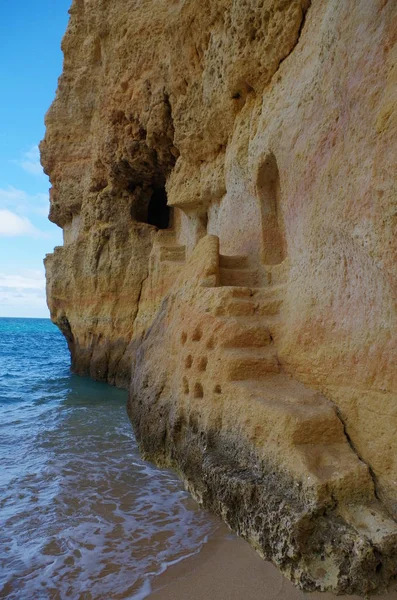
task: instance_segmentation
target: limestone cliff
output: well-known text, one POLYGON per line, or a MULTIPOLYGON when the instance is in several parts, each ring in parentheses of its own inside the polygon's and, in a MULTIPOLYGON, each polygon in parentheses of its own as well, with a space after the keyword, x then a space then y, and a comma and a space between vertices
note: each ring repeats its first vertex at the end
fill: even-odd
POLYGON ((64 245, 46 258, 48 300, 52 318, 68 339, 74 371, 130 388, 129 411, 144 453, 179 470, 192 492, 303 588, 365 593, 385 585, 397 572, 397 205, 395 180, 397 148, 397 4, 389 0, 334 2, 330 0, 136 0, 74 0, 63 46, 65 61, 55 100, 46 117, 46 139, 41 143, 42 162, 52 182, 50 219, 64 229, 64 245))

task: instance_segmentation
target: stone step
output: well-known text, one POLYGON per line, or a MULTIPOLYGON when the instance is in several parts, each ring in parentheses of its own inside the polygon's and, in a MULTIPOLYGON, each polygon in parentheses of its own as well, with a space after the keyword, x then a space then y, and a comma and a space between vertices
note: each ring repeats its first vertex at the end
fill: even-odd
POLYGON ((279 313, 284 297, 284 294, 286 287, 283 283, 278 285, 265 287, 253 291, 253 295, 252 299, 256 302, 258 307, 255 313, 259 316, 272 315, 279 313))
POLYGON ((237 286, 230 286, 228 289, 228 297, 237 298, 252 298, 254 294, 254 292, 251 288, 244 286, 241 287, 237 286))
POLYGON ((155 239, 155 243, 161 245, 165 244, 163 245, 175 244, 176 237, 176 233, 175 229, 161 229, 157 231, 155 239))
POLYGON ((254 314, 253 316, 238 315, 232 316, 219 316, 218 318, 226 323, 230 323, 230 325, 239 328, 246 327, 252 329, 256 327, 266 327, 267 329, 271 329, 281 324, 281 320, 279 314, 273 315, 266 315, 258 317, 254 314))
POLYGON ((179 273, 180 270, 181 272, 184 266, 184 261, 168 260, 164 260, 160 262, 162 263, 162 265, 167 267, 167 269, 172 269, 175 273, 179 273))
POLYGON ((262 396, 265 394, 269 398, 279 401, 296 404, 300 404, 308 406, 318 406, 320 405, 329 406, 333 404, 323 396, 319 391, 309 388, 302 383, 283 373, 275 375, 271 376, 265 382, 254 379, 245 381, 238 385, 243 386, 248 396, 262 396))
POLYGON ((230 381, 239 381, 247 379, 259 379, 267 376, 272 373, 278 373, 280 368, 276 352, 274 347, 270 346, 264 348, 246 348, 230 349, 224 350, 224 358, 227 376, 230 381))
POLYGON ((289 435, 289 441, 294 444, 323 444, 336 443, 345 441, 343 426, 335 411, 334 405, 318 392, 311 390, 282 373, 274 375, 271 374, 261 381, 255 378, 242 381, 237 384, 247 400, 254 400, 259 403, 270 421, 286 429, 289 435))
POLYGON ((262 316, 275 315, 279 313, 283 300, 281 297, 271 297, 262 300, 259 304, 258 302, 256 312, 257 316, 262 316))
POLYGON ((228 317, 237 316, 253 316, 257 311, 258 307, 258 303, 252 300, 251 295, 246 297, 239 297, 235 298, 233 297, 225 298, 225 300, 216 307, 215 312, 215 316, 221 317, 222 316, 228 317))
POLYGON ((222 286, 213 288, 212 292, 215 301, 214 303, 213 314, 218 317, 230 318, 243 316, 250 317, 257 315, 264 324, 263 317, 274 317, 279 311, 283 300, 283 293, 285 286, 279 285, 262 288, 254 288, 242 286, 222 286))
POLYGON ((301 470, 306 473, 306 484, 320 484, 325 485, 327 489, 332 489, 334 496, 349 497, 353 500, 356 495, 362 501, 361 495, 365 496, 366 491, 372 492, 372 485, 367 466, 361 461, 348 444, 342 429, 338 431, 337 422, 329 423, 325 432, 321 430, 315 431, 315 422, 307 426, 310 432, 309 436, 305 436, 304 431, 299 437, 296 433, 291 439, 296 440, 294 451, 294 457, 296 464, 301 466, 301 470))
POLYGON ((272 341, 269 329, 265 324, 261 324, 256 318, 253 323, 250 318, 241 318, 239 322, 234 319, 229 319, 222 331, 222 336, 220 340, 220 346, 224 348, 260 348, 269 345, 272 341))
POLYGON ((229 255, 219 255, 219 267, 225 269, 233 269, 248 268, 249 264, 248 257, 243 255, 239 256, 237 255, 233 256, 229 255))
MULTIPOLYGON (((353 505, 345 504, 340 511, 344 519, 352 526, 364 536, 368 538, 374 546, 379 548, 384 544, 389 546, 397 543, 397 522, 388 515, 381 503, 373 500, 366 505, 353 505)), ((362 487, 357 489, 362 491, 362 487)))
POLYGON ((259 289, 252 290, 252 294, 259 299, 261 298, 266 299, 270 297, 279 297, 279 296, 283 297, 286 291, 287 285, 284 283, 280 283, 273 285, 269 285, 262 287, 259 289))
POLYGON ((160 246, 160 261, 162 262, 167 261, 184 262, 186 258, 186 250, 185 246, 179 245, 175 245, 171 246, 160 246))
POLYGON ((255 271, 247 269, 239 269, 219 268, 220 284, 222 286, 254 287, 258 285, 258 273, 255 271))

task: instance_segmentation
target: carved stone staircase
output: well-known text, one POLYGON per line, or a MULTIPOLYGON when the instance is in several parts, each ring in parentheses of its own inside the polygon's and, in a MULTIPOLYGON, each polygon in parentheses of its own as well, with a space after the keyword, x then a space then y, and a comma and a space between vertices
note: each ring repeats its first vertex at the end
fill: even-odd
POLYGON ((220 255, 219 260, 219 268, 220 286, 233 286, 256 287, 258 284, 258 272, 250 268, 248 258, 247 256, 230 256, 220 255))
POLYGON ((150 259, 150 266, 149 268, 151 277, 158 281, 162 288, 163 292, 170 287, 177 277, 185 264, 186 260, 186 253, 185 246, 177 244, 176 239, 176 234, 174 230, 161 230, 157 232, 150 259))
MULTIPOLYGON (((376 497, 374 482, 369 468, 354 450, 336 406, 319 392, 290 377, 283 369, 277 350, 277 341, 282 329, 282 308, 288 262, 254 268, 245 256, 219 256, 219 239, 215 236, 206 236, 190 265, 200 287, 196 290, 199 318, 189 309, 192 296, 188 296, 179 339, 178 366, 174 374, 180 390, 183 418, 189 416, 189 428, 203 440, 205 484, 210 491, 211 505, 224 516, 235 515, 235 506, 247 506, 231 524, 258 548, 269 531, 274 531, 274 539, 278 538, 281 513, 287 533, 296 515, 299 523, 296 547, 303 557, 312 543, 317 551, 306 554, 304 571, 326 588, 331 586, 329 578, 345 577, 344 564, 332 547, 339 541, 345 556, 353 556, 351 564, 366 569, 369 558, 380 562, 371 566, 381 578, 390 568, 394 569, 397 544, 397 524, 389 517, 376 497), (267 498, 275 504, 267 511, 267 498), (263 504, 255 513, 258 497, 263 504), (212 433, 205 437, 205 428, 212 433)), ((280 549, 277 541, 276 556, 280 549)))
POLYGON ((283 372, 278 357, 273 335, 280 323, 280 309, 282 305, 285 286, 279 269, 275 284, 257 288, 260 277, 257 271, 249 268, 248 258, 243 256, 220 256, 220 291, 223 295, 215 310, 215 315, 224 322, 221 345, 223 372, 228 385, 234 387, 234 394, 243 398, 272 430, 288 437, 289 443, 295 446, 295 459, 298 470, 308 473, 319 483, 333 482, 336 487, 351 487, 364 477, 366 467, 352 452, 346 441, 343 425, 333 404, 318 392, 307 387, 283 372))
POLYGON ((158 232, 156 242, 157 250, 159 258, 159 262, 164 263, 173 263, 182 267, 186 260, 186 249, 184 245, 180 245, 176 243, 176 235, 174 230, 163 230, 158 232))

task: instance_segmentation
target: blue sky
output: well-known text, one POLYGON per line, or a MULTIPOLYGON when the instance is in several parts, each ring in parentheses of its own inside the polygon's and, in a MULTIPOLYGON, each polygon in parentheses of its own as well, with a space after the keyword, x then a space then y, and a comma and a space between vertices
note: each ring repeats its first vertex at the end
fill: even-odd
POLYGON ((0 316, 45 317, 49 315, 45 300, 45 289, 43 257, 57 245, 62 245, 62 231, 47 220, 49 183, 40 166, 37 146, 44 135, 44 116, 54 97, 58 78, 62 70, 61 40, 66 29, 71 0, 20 0, 16 2, 5 0, 0 2, 0 71, 1 81, 0 104, 0 316))

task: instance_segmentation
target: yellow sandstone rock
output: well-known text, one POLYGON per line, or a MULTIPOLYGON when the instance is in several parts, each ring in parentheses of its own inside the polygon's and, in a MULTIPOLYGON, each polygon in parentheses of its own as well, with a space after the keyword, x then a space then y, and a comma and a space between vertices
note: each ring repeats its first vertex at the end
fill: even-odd
POLYGON ((52 318, 67 337, 74 371, 130 388, 129 412, 144 454, 177 469, 194 495, 218 514, 302 588, 364 593, 385 586, 397 571, 397 197, 395 181, 397 146, 397 6, 393 1, 269 0, 74 0, 63 46, 65 61, 55 100, 46 117, 46 139, 41 143, 42 162, 52 182, 50 218, 64 229, 64 245, 46 257, 48 301, 52 318))

